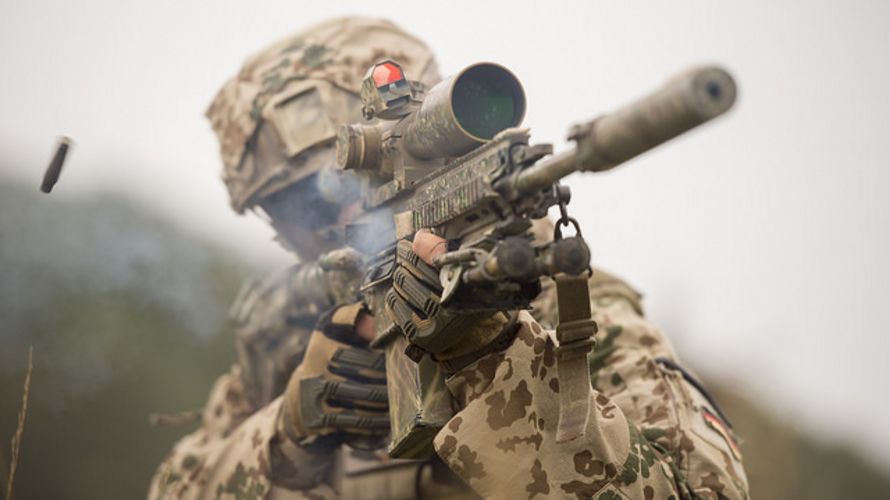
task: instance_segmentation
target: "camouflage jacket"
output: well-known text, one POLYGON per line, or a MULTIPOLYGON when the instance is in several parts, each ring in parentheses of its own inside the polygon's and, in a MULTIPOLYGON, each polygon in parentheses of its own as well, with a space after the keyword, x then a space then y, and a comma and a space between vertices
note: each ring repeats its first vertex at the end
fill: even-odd
POLYGON ((483 358, 450 378, 447 386, 463 408, 435 438, 437 453, 476 491, 486 498, 574 498, 619 499, 688 498, 729 499, 747 498, 747 483, 736 443, 728 424, 692 375, 681 368, 666 337, 643 318, 638 294, 623 282, 599 270, 589 283, 595 318, 600 326, 590 364, 593 387, 590 419, 584 436, 564 443, 556 443, 560 383, 556 375, 556 357, 553 339, 540 325, 552 325, 556 300, 552 289, 545 291, 537 303, 538 322, 527 313, 521 313, 521 327, 516 339, 506 351, 483 358))
MULTIPOLYGON (((622 280, 602 270, 597 270, 589 283, 592 313, 599 327, 596 337, 596 346, 589 359, 592 386, 597 393, 610 399, 666 461, 683 487, 690 489, 679 498, 748 498, 748 485, 738 441, 728 419, 694 374, 680 363, 671 343, 664 333, 645 319, 640 294, 622 280)), ((549 329, 555 326, 556 296, 552 282, 547 281, 533 311, 535 318, 549 329)))
MULTIPOLYGON (((599 326, 597 346, 590 358, 592 411, 585 437, 557 445, 554 438, 558 412, 558 391, 553 344, 545 328, 554 325, 555 295, 549 286, 535 303, 534 316, 523 312, 518 337, 506 351, 485 357, 449 378, 449 389, 463 407, 436 438, 437 452, 453 471, 485 498, 687 498, 728 499, 747 498, 747 483, 737 444, 728 423, 691 374, 681 368, 666 336, 643 318, 639 294, 618 279, 598 270, 590 282, 592 307, 599 326)), ((156 472, 148 499, 169 498, 269 499, 292 498, 414 498, 414 468, 393 466, 389 472, 343 481, 339 452, 312 454, 287 441, 278 429, 281 398, 252 414, 245 403, 237 368, 220 378, 212 391, 201 428, 181 440, 156 472), (308 468, 318 476, 317 486, 310 490, 287 490, 287 476, 308 468)))

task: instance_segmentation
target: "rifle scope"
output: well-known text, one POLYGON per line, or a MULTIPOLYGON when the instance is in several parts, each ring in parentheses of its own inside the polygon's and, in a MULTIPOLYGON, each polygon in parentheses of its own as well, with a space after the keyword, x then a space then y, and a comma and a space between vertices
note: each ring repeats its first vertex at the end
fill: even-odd
POLYGON ((477 63, 466 68, 457 74, 437 84, 429 91, 419 109, 404 121, 404 147, 410 155, 420 159, 430 159, 461 156, 491 139, 502 130, 519 125, 524 117, 526 108, 525 96, 520 82, 510 71, 499 65, 491 63, 477 63))
MULTIPOLYGON (((385 137, 399 139, 401 149, 416 160, 434 160, 460 157, 492 139, 502 130, 519 125, 524 118, 526 107, 525 95, 520 82, 508 69, 493 63, 478 63, 467 67, 455 75, 438 83, 427 92, 422 102, 414 105, 409 113, 393 118, 385 118, 386 122, 374 125, 351 124, 342 126, 338 131, 337 146, 337 162, 344 169, 378 170, 384 161, 385 137)), ((379 91, 385 91, 398 82, 375 88, 379 91)))

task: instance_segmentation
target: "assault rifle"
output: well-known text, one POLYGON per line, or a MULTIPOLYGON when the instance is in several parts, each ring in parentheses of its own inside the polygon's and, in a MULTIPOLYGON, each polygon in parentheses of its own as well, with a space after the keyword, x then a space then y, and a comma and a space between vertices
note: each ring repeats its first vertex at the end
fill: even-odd
MULTIPOLYGON (((529 144, 529 131, 518 127, 527 109, 522 85, 508 69, 493 63, 473 64, 428 90, 407 79, 397 61, 385 60, 370 67, 361 89, 364 117, 376 123, 343 125, 337 136, 337 159, 339 166, 362 175, 365 213, 348 232, 349 245, 372 257, 362 290, 376 317, 378 335, 374 345, 385 347, 391 422, 390 455, 411 459, 431 452, 431 439, 452 415, 452 406, 439 369, 424 353, 442 348, 454 340, 414 330, 404 332, 384 314, 386 292, 391 288, 398 241, 425 227, 456 244, 453 250, 437 258, 443 290, 440 303, 430 305, 461 311, 514 310, 526 308, 540 291, 540 280, 546 276, 581 276, 589 270, 590 254, 577 222, 566 214, 571 192, 558 181, 576 171, 598 172, 608 170, 729 110, 737 94, 732 76, 716 66, 692 69, 669 81, 662 89, 614 112, 571 128, 569 136, 576 146, 554 156, 551 144, 529 144), (562 210, 552 242, 534 244, 529 234, 531 220, 544 217, 553 205, 562 210), (561 228, 574 225, 574 236, 563 237, 561 228), (473 288, 472 301, 467 300, 466 288, 473 288)), ((580 347, 585 361, 596 326, 577 329, 560 342, 580 347)))

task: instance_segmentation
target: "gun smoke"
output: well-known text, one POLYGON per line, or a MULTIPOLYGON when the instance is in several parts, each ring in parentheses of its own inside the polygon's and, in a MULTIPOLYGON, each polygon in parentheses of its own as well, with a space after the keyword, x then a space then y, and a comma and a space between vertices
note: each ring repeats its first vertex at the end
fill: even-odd
POLYGON ((226 311, 219 308, 219 290, 205 278, 211 273, 228 272, 210 247, 181 236, 158 220, 148 219, 123 200, 111 197, 72 201, 61 198, 44 198, 0 179, 0 334, 4 347, 0 352, 0 372, 7 374, 22 370, 28 332, 37 329, 46 332, 35 342, 50 383, 36 395, 60 409, 66 400, 100 392, 114 374, 115 366, 126 366, 126 358, 142 355, 126 344, 127 332, 120 328, 139 318, 122 318, 115 315, 115 306, 126 301, 135 309, 173 316, 197 336, 206 338, 221 331, 225 327, 226 311), (95 305, 97 299, 109 305, 101 315, 78 313, 95 305), (61 296, 77 296, 79 303, 52 310, 61 296), (118 336, 122 338, 112 353, 111 342, 94 342, 97 333, 104 338, 118 336))

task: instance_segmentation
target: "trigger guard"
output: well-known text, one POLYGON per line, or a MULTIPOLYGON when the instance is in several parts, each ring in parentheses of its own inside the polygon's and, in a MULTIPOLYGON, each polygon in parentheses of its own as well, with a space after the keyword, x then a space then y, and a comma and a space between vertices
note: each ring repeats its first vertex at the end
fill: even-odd
POLYGON ((458 263, 451 263, 443 266, 440 271, 440 283, 443 287, 440 304, 444 306, 454 297, 462 280, 463 267, 458 263))

